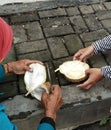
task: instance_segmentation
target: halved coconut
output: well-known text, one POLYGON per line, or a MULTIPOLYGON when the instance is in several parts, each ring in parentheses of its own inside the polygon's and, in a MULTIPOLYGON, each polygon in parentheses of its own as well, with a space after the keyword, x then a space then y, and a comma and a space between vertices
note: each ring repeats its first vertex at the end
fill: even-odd
POLYGON ((59 69, 60 73, 64 74, 66 78, 73 82, 79 82, 85 79, 87 76, 85 73, 85 70, 88 69, 89 69, 89 65, 86 63, 76 60, 74 61, 69 61, 65 62, 61 65, 60 65, 58 69, 54 71, 58 71, 59 69))
POLYGON ((31 93, 31 95, 39 100, 41 100, 41 96, 43 91, 47 91, 45 92, 49 93, 49 88, 48 90, 46 83, 45 85, 46 79, 46 71, 45 66, 42 65, 38 63, 34 63, 30 65, 30 69, 31 67, 33 71, 32 72, 26 71, 25 75, 24 76, 24 81, 26 85, 26 89, 28 92, 26 95, 26 96, 31 93))

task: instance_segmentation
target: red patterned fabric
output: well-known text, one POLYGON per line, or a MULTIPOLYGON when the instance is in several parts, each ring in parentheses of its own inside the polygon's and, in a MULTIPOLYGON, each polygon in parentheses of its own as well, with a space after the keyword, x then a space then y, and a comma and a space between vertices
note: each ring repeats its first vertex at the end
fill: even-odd
POLYGON ((11 28, 1 17, 0 19, 0 61, 2 61, 6 56, 10 50, 11 49, 12 43, 13 33, 11 28))

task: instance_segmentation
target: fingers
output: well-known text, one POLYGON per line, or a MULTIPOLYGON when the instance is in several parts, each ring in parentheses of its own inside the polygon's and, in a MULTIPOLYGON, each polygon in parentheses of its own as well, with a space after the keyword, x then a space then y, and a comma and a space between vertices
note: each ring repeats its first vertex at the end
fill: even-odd
POLYGON ((78 52, 74 55, 73 60, 79 60, 80 55, 81 57, 81 52, 78 52))
POLYGON ((40 61, 36 60, 31 60, 25 59, 27 60, 23 60, 25 61, 27 65, 29 65, 33 63, 38 63, 42 65, 44 64, 40 61))
POLYGON ((48 97, 48 94, 45 92, 43 92, 42 95, 41 100, 44 107, 46 106, 46 101, 48 97))
POLYGON ((52 93, 57 96, 59 95, 59 96, 63 95, 61 93, 61 89, 59 85, 53 85, 53 89, 54 88, 52 93))

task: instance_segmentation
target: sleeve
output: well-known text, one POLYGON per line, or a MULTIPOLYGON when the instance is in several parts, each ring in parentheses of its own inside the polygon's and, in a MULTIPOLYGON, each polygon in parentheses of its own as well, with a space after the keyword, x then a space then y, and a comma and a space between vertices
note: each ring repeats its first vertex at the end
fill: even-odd
POLYGON ((48 117, 44 117, 41 121, 37 129, 38 130, 55 130, 55 123, 52 118, 48 117))
POLYGON ((3 80, 5 79, 5 72, 3 67, 0 63, 0 83, 4 81, 3 80))
POLYGON ((5 105, 4 107, 1 103, 0 105, 0 130, 18 130, 16 126, 12 123, 11 122, 7 116, 4 111, 5 111, 5 105))
POLYGON ((101 70, 103 75, 106 79, 110 79, 111 81, 111 66, 103 66, 105 67, 101 67, 101 70))
POLYGON ((107 36, 101 40, 99 40, 95 42, 92 43, 92 45, 94 48, 94 53, 97 54, 100 52, 106 52, 106 51, 111 49, 111 35, 110 35, 108 36, 107 36))

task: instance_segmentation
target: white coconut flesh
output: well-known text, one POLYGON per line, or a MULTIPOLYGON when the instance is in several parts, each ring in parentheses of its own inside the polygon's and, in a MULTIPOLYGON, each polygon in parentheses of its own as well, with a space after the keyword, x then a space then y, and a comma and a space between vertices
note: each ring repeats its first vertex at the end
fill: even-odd
POLYGON ((89 65, 83 62, 79 61, 68 61, 66 62, 65 62, 61 65, 59 67, 59 71, 67 77, 67 78, 76 80, 77 78, 77 80, 80 79, 84 78, 86 76, 85 71, 85 70, 89 68, 89 65))
POLYGON ((47 87, 46 89, 44 85, 43 85, 46 81, 46 71, 45 66, 42 65, 37 63, 34 63, 30 65, 30 69, 31 67, 33 71, 32 72, 26 71, 25 75, 24 76, 24 81, 26 85, 26 90, 30 93, 32 93, 30 94, 39 100, 41 99, 41 95, 43 91, 44 91, 48 92, 47 87))

